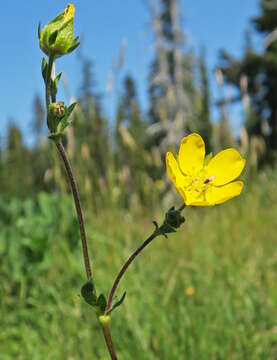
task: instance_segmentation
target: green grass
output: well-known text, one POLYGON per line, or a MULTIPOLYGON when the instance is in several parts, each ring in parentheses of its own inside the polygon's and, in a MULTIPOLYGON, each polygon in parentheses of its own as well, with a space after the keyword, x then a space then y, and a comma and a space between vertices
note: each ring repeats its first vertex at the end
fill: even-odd
MULTIPOLYGON (((123 305, 112 314, 112 332, 119 359, 150 360, 154 359, 175 360, 228 360, 276 359, 277 352, 277 175, 272 172, 259 180, 238 198, 223 205, 211 208, 185 208, 186 223, 167 239, 158 237, 129 269, 118 290, 120 296, 127 289, 127 296, 123 305), (185 290, 189 287, 195 288, 195 295, 187 296, 185 290)), ((70 198, 61 199, 53 195, 40 194, 38 206, 28 202, 11 201, 8 207, 3 199, 0 208, 1 221, 0 238, 0 360, 46 360, 109 359, 101 331, 94 314, 79 296, 81 285, 86 281, 77 227, 70 198)), ((151 218, 136 217, 128 213, 119 212, 103 214, 101 218, 87 217, 90 252, 92 256, 98 290, 107 294, 114 277, 124 261, 130 254, 152 231, 151 218)), ((156 220, 161 221, 163 215, 157 214, 156 220)))

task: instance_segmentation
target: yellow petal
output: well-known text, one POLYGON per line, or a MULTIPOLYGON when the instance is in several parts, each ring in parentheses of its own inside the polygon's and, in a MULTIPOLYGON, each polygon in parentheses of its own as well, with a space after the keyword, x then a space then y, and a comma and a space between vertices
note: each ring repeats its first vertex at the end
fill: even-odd
POLYGON ((241 193, 243 186, 244 185, 242 181, 237 181, 220 187, 210 186, 206 191, 206 199, 210 204, 211 205, 220 204, 232 198, 237 196, 241 193))
POLYGON ((189 204, 191 206, 210 206, 214 205, 212 204, 207 201, 196 201, 189 204))
POLYGON ((205 144, 201 136, 195 133, 193 133, 186 137, 184 137, 181 143, 178 156, 178 162, 181 170, 184 174, 194 176, 203 168, 204 159, 205 155, 205 144))
POLYGON ((172 181, 175 187, 178 191, 185 201, 185 194, 183 190, 182 190, 184 187, 186 183, 186 179, 184 175, 182 173, 179 168, 179 166, 174 156, 171 152, 167 152, 166 155, 166 165, 168 174, 172 181))
POLYGON ((185 204, 188 206, 210 206, 209 202, 205 199, 205 197, 204 192, 200 192, 196 190, 191 190, 193 191, 188 190, 188 188, 186 188, 183 190, 186 198, 185 204))
POLYGON ((228 183, 232 181, 238 177, 241 173, 244 167, 245 163, 245 159, 243 159, 237 150, 231 148, 222 151, 217 154, 214 158, 212 158, 206 168, 207 178, 213 178, 212 184, 216 186, 220 186, 228 183))
POLYGON ((70 20, 70 19, 74 17, 75 9, 73 4, 68 4, 67 8, 65 10, 64 17, 64 21, 66 22, 70 20))

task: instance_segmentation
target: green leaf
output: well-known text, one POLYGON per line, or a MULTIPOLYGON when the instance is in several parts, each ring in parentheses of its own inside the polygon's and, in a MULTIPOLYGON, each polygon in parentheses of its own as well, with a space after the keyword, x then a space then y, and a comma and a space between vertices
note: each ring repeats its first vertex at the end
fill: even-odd
POLYGON ((58 34, 58 30, 55 31, 50 35, 48 40, 49 44, 49 46, 55 45, 54 44, 55 42, 58 34))
POLYGON ((49 133, 51 134, 47 137, 52 140, 56 143, 58 143, 60 141, 63 134, 59 132, 55 132, 57 133, 49 133))
POLYGON ((38 26, 38 38, 40 41, 41 29, 41 24, 39 21, 38 26))
POLYGON ((118 299, 116 296, 113 301, 110 309, 107 313, 108 314, 109 314, 116 308, 120 306, 123 302, 126 296, 126 291, 125 291, 122 296, 118 301, 118 299))
POLYGON ((46 59, 43 57, 41 66, 41 70, 44 81, 46 81, 47 72, 48 68, 48 64, 46 59))
POLYGON ((103 313, 104 314, 107 304, 107 302, 105 296, 102 294, 100 294, 97 300, 97 305, 100 309, 102 314, 103 313))
POLYGON ((98 300, 96 296, 93 291, 94 291, 94 286, 92 280, 90 280, 82 286, 81 290, 81 294, 84 299, 89 305, 93 306, 97 305, 98 300))
POLYGON ((69 117, 74 109, 77 103, 78 102, 75 102, 71 104, 67 109, 66 116, 69 117))
POLYGON ((62 74, 62 72, 60 72, 56 75, 55 80, 58 81, 59 81, 60 78, 62 74))
POLYGON ((58 89, 58 82, 62 74, 62 72, 61 72, 55 77, 54 81, 53 79, 51 79, 50 86, 51 95, 54 96, 56 96, 58 89))

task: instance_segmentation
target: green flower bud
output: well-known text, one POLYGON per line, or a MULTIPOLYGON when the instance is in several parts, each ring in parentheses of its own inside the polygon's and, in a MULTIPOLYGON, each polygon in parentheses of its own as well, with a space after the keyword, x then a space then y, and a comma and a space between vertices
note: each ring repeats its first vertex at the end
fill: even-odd
POLYGON ((170 208, 166 213, 164 221, 161 226, 158 226, 158 225, 155 221, 153 222, 156 228, 154 233, 156 236, 161 235, 168 236, 165 234, 177 232, 176 231, 176 229, 180 227, 185 221, 185 219, 181 214, 182 209, 183 210, 184 206, 183 206, 179 209, 175 210, 175 207, 170 208))
POLYGON ((176 229, 182 225, 184 223, 185 219, 181 214, 181 211, 179 210, 175 210, 174 206, 170 209, 169 209, 167 213, 166 212, 165 223, 166 223, 176 229))
POLYGON ((73 22, 75 9, 73 4, 69 4, 65 10, 61 13, 54 19, 47 24, 41 32, 39 24, 38 32, 40 47, 45 54, 49 56, 51 55, 57 58, 61 56, 69 53, 73 51, 79 44, 78 37, 74 39, 73 36, 73 22))
POLYGON ((61 120, 64 116, 66 112, 67 108, 62 101, 58 101, 58 102, 50 104, 48 108, 47 123, 49 129, 51 133, 53 133, 57 132, 57 129, 59 124, 61 120))

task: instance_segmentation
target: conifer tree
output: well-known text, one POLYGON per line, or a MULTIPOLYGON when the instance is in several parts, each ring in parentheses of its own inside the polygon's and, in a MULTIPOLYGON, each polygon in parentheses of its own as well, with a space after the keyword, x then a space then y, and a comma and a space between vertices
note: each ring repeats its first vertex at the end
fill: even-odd
POLYGON ((182 137, 187 132, 195 129, 196 123, 196 114, 194 100, 194 86, 192 75, 194 65, 192 53, 185 46, 185 36, 181 28, 180 21, 180 15, 178 5, 178 0, 163 0, 155 1, 153 0, 148 2, 151 12, 153 28, 155 36, 155 45, 156 53, 151 67, 149 92, 150 98, 150 109, 149 111, 150 119, 153 125, 150 129, 154 135, 154 143, 160 147, 163 152, 165 148, 172 147, 176 147, 182 137))
POLYGON ((263 161, 271 162, 276 159, 277 147, 277 104, 276 100, 277 92, 277 85, 276 81, 277 75, 277 39, 276 35, 277 31, 277 6, 272 0, 261 0, 260 3, 261 14, 257 17, 252 19, 252 23, 259 35, 263 37, 265 41, 265 47, 264 51, 260 53, 254 50, 248 35, 244 54, 241 59, 236 59, 225 51, 221 51, 221 60, 220 64, 226 80, 230 84, 234 85, 237 88, 238 96, 234 97, 233 101, 237 101, 242 99, 243 94, 241 90, 241 79, 244 75, 247 79, 247 89, 250 101, 250 111, 247 117, 246 126, 249 135, 261 138, 266 144, 266 153, 263 161))

